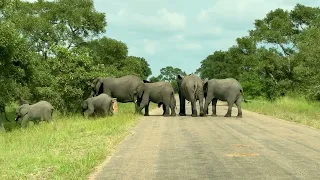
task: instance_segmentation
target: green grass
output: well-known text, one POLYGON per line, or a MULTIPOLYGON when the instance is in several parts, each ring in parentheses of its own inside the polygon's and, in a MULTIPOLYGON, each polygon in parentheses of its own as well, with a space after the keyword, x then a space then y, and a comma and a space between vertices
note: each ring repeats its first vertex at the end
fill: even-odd
POLYGON ((302 97, 284 97, 279 99, 274 102, 270 102, 263 99, 255 100, 251 102, 246 103, 242 103, 244 109, 275 117, 286 120, 309 126, 320 129, 320 102, 311 102, 302 97))
MULTIPOLYGON (((112 117, 89 119, 82 118, 81 114, 64 117, 58 117, 58 115, 54 114, 55 125, 51 125, 43 121, 38 125, 33 126, 31 122, 29 127, 23 130, 19 128, 13 123, 5 123, 6 128, 12 131, 5 133, 0 133, 0 179, 59 179, 86 179, 88 175, 92 172, 94 167, 100 164, 119 142, 128 134, 128 130, 136 124, 141 115, 133 114, 135 108, 131 102, 124 104, 119 104, 119 112, 112 117)), ((14 119, 14 109, 10 108, 8 116, 12 122, 14 119)), ((150 104, 150 110, 157 106, 154 104, 150 104)))

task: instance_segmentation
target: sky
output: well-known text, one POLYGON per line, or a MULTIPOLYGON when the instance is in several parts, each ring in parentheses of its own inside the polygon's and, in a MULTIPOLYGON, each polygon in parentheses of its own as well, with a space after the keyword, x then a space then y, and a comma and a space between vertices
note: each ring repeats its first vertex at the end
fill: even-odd
POLYGON ((160 69, 167 66, 177 67, 189 74, 195 72, 200 66, 202 60, 215 51, 220 50, 226 50, 236 43, 236 38, 248 35, 248 31, 254 28, 254 24, 255 19, 263 19, 267 13, 277 8, 292 10, 297 3, 313 7, 320 6, 320 1, 312 0, 187 0, 151 0, 93 0, 97 11, 105 13, 107 24, 105 36, 124 42, 128 47, 129 55, 144 57, 149 64, 152 71, 152 76, 156 76, 160 74, 160 69))

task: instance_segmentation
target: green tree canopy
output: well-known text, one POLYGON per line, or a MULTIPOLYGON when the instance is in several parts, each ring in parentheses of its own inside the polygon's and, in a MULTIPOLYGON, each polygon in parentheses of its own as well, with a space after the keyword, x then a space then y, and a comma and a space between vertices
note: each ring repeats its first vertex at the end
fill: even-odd
POLYGON ((238 79, 244 87, 247 96, 264 96, 270 99, 276 98, 279 94, 287 92, 302 92, 309 97, 316 95, 316 92, 320 92, 319 85, 319 78, 317 58, 318 47, 315 43, 319 40, 320 11, 318 7, 308 7, 297 3, 293 10, 288 11, 278 8, 267 13, 264 18, 255 20, 253 29, 249 31, 249 35, 244 37, 237 38, 237 43, 226 51, 216 51, 201 62, 201 66, 197 70, 202 78, 223 78, 232 77, 238 79))

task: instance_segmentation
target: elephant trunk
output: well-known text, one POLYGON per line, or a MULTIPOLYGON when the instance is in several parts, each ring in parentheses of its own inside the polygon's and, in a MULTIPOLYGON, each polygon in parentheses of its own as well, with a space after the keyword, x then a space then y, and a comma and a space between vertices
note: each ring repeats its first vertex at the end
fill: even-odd
POLYGON ((17 122, 20 117, 18 114, 15 119, 15 122, 16 120, 17 122))

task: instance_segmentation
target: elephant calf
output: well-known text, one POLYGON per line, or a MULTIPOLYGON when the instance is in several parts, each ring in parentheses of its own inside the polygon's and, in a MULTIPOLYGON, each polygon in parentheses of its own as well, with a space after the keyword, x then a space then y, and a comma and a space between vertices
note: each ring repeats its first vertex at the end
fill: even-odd
POLYGON ((135 95, 136 96, 138 101, 137 103, 139 106, 138 110, 140 113, 142 109, 145 108, 145 116, 149 116, 149 103, 150 101, 154 103, 158 104, 158 107, 162 105, 163 105, 164 111, 163 115, 166 116, 176 116, 175 108, 176 106, 176 101, 174 95, 174 90, 171 84, 167 82, 158 82, 150 83, 149 81, 145 80, 144 79, 144 84, 139 85, 136 90, 135 95), (171 109, 171 115, 169 110, 169 109, 171 109))
POLYGON ((225 117, 230 117, 231 115, 232 107, 234 103, 235 103, 238 109, 238 113, 237 117, 242 117, 242 112, 241 108, 242 96, 243 90, 240 84, 236 79, 232 78, 228 78, 224 79, 214 79, 208 80, 207 78, 204 82, 204 86, 205 98, 204 111, 208 113, 208 107, 211 101, 212 103, 212 116, 216 116, 216 108, 217 100, 226 101, 227 101, 228 105, 228 110, 226 114, 225 113, 225 117))
POLYGON ((83 116, 87 110, 88 117, 89 116, 93 115, 94 111, 96 113, 100 111, 102 111, 104 115, 113 115, 114 111, 114 108, 117 108, 116 104, 116 100, 108 95, 103 93, 97 96, 91 97, 85 100, 81 103, 82 110, 83 116))
POLYGON ((16 111, 16 117, 15 121, 18 121, 19 118, 22 118, 22 122, 21 124, 22 128, 25 128, 28 124, 29 120, 31 120, 36 124, 37 124, 42 120, 44 120, 51 124, 52 120, 52 116, 54 108, 53 107, 49 102, 45 101, 40 101, 36 103, 31 105, 32 104, 24 104, 18 107, 18 108, 16 111))

